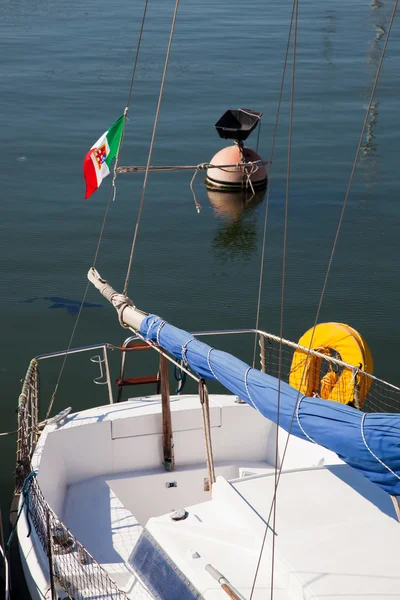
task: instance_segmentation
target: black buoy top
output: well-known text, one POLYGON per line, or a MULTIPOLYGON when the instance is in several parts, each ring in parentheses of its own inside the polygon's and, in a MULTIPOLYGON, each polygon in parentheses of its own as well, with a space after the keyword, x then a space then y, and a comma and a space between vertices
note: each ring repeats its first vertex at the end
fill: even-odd
POLYGON ((257 112, 250 109, 241 108, 239 109, 230 109, 226 111, 216 123, 215 126, 220 137, 224 139, 232 139, 240 142, 246 140, 247 138, 257 126, 263 113, 257 112))

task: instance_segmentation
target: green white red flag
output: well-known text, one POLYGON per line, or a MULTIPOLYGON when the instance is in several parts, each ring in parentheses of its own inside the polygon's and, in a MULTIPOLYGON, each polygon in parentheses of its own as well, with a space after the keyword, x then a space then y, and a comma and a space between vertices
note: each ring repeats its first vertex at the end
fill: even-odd
POLYGON ((110 174, 110 165, 113 159, 117 156, 120 145, 123 129, 125 116, 123 114, 97 141, 88 152, 84 160, 84 165, 83 170, 86 183, 86 190, 85 199, 89 197, 93 192, 97 190, 104 178, 110 174))

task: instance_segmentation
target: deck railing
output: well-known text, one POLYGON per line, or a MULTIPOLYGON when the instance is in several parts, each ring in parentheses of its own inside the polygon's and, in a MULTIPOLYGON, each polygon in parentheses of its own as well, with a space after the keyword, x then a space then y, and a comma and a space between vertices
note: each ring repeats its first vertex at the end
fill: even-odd
MULTIPOLYGON (((59 584, 73 600, 86 600, 94 598, 109 598, 115 600, 128 600, 128 596, 120 589, 105 570, 61 521, 51 508, 44 497, 32 468, 31 458, 40 433, 38 426, 39 394, 38 359, 33 359, 30 364, 24 380, 21 394, 19 398, 18 415, 17 465, 16 470, 16 492, 21 494, 20 510, 25 510, 29 528, 34 530, 36 537, 49 561, 49 569, 51 585, 59 584)), ((138 578, 134 583, 134 593, 129 596, 139 600, 152 597, 138 578)), ((51 598, 57 598, 56 591, 52 590, 51 598)))
MULTIPOLYGON (((107 356, 107 348, 119 349, 108 344, 100 344, 39 356, 31 361, 24 380, 18 404, 18 426, 16 480, 16 492, 21 494, 29 524, 34 530, 44 552, 49 559, 49 571, 69 596, 76 599, 93 598, 93 588, 103 597, 127 600, 126 594, 120 590, 110 576, 60 520, 48 504, 32 471, 31 459, 44 423, 39 424, 39 361, 68 354, 74 354, 99 349, 103 352, 104 373, 110 403, 114 402, 107 356)), ((315 396, 320 394, 319 384, 326 374, 334 374, 331 378, 334 384, 330 392, 330 398, 342 402, 344 397, 349 398, 350 385, 353 402, 356 406, 361 388, 367 391, 363 410, 371 412, 399 412, 400 400, 400 389, 335 357, 334 352, 327 354, 308 349, 263 331, 246 330, 196 332, 196 337, 246 335, 256 336, 260 348, 259 367, 262 371, 299 386, 304 384, 304 377, 312 377, 315 387, 315 396), (293 357, 296 352, 300 359, 300 375, 293 372, 293 357), (308 360, 314 361, 311 371, 306 369, 308 360), (352 376, 343 377, 347 370, 352 376), (345 381, 346 389, 340 384, 345 381)), ((135 598, 150 597, 138 578, 135 598)), ((124 347, 138 337, 132 336, 125 341, 124 347)))

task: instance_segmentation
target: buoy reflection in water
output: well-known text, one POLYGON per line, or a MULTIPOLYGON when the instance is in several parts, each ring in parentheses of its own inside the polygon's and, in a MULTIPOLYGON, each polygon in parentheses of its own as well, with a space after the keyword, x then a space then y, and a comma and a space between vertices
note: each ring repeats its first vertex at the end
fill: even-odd
POLYGON ((213 242, 213 249, 219 255, 228 260, 248 260, 257 250, 257 219, 254 210, 265 198, 266 190, 265 188, 254 193, 251 190, 239 192, 224 192, 213 190, 207 190, 207 194, 213 209, 215 216, 223 221, 217 229, 213 242))

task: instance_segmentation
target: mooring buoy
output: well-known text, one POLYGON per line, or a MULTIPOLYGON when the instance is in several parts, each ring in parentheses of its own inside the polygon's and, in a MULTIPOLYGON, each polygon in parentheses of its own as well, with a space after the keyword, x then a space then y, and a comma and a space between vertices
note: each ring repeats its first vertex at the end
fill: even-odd
POLYGON ((266 163, 257 152, 247 147, 243 143, 257 126, 263 114, 249 109, 230 109, 224 113, 215 126, 221 138, 234 140, 234 145, 223 148, 212 158, 205 181, 207 188, 212 189, 217 188, 222 191, 230 191, 265 187, 267 183, 266 163))

